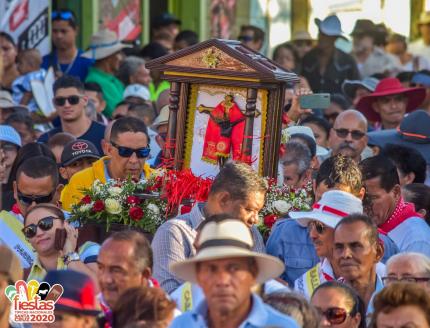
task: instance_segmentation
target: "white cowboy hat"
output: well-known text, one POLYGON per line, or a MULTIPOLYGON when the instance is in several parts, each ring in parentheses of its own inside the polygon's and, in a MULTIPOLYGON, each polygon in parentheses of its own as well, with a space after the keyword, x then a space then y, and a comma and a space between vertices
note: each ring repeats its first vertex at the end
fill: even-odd
POLYGON ((170 266, 170 270, 177 276, 182 279, 193 283, 197 283, 196 270, 196 264, 200 262, 231 258, 253 258, 257 261, 258 272, 256 278, 256 283, 262 283, 270 279, 278 277, 284 270, 284 264, 277 258, 269 255, 253 252, 251 250, 253 243, 252 235, 248 227, 242 222, 238 220, 226 220, 221 222, 211 222, 205 225, 200 233, 198 251, 194 257, 187 260, 175 263, 170 266))
POLYGON ((92 35, 89 50, 82 54, 82 57, 98 60, 106 58, 118 52, 127 47, 131 47, 131 45, 127 45, 122 43, 116 36, 115 32, 105 29, 103 29, 92 35))
POLYGON ((151 129, 155 131, 159 126, 164 124, 168 124, 169 116, 169 105, 166 105, 162 107, 162 108, 159 115, 156 117, 151 126, 151 129))
POLYGON ((313 205, 313 210, 306 212, 289 212, 289 216, 293 219, 297 220, 298 223, 303 226, 307 226, 309 222, 315 220, 320 222, 331 228, 335 228, 338 223, 345 217, 354 213, 362 214, 363 210, 362 201, 358 198, 349 193, 338 190, 331 190, 323 193, 321 200, 313 205))

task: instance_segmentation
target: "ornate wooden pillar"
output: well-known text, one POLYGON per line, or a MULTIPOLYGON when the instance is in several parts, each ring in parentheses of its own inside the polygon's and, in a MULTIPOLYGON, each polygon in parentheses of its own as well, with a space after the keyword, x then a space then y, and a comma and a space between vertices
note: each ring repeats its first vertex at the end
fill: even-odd
POLYGON ((247 88, 246 110, 244 114, 246 118, 245 123, 245 128, 243 140, 242 144, 242 148, 241 161, 248 163, 251 163, 252 159, 252 153, 253 131, 254 119, 256 110, 256 106, 257 96, 258 90, 254 88, 247 88))
POLYGON ((168 130, 166 141, 164 149, 163 156, 165 163, 164 163, 166 167, 170 168, 174 166, 175 150, 176 143, 177 125, 177 118, 179 106, 181 83, 177 82, 171 82, 170 91, 169 117, 168 130))

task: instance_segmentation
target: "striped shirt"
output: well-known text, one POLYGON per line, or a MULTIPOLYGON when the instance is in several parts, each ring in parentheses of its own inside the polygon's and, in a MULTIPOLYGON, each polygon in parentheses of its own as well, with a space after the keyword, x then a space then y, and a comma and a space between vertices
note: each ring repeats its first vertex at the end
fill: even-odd
MULTIPOLYGON (((199 225, 205 219, 203 212, 204 203, 199 203, 194 206, 190 212, 167 221, 159 227, 155 234, 152 242, 153 256, 154 260, 153 273, 154 278, 159 282, 161 287, 169 294, 182 284, 184 281, 173 275, 169 268, 171 264, 182 261, 188 258, 195 256, 196 250, 193 245, 195 239, 197 234, 196 230, 199 225)), ((254 225, 251 230, 254 243, 253 251, 264 253, 265 248, 263 239, 257 228, 254 225)))

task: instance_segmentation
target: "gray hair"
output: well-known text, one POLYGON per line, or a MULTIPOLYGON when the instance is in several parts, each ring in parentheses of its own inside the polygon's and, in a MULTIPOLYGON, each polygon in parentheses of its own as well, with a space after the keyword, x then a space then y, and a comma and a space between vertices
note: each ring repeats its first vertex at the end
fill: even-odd
POLYGON ((311 153, 308 147, 307 147, 301 143, 295 141, 291 141, 285 144, 285 155, 282 157, 281 162, 282 165, 289 165, 293 164, 297 165, 298 170, 298 174, 301 175, 310 168, 312 158, 311 153))
POLYGON ((389 258, 389 259, 386 264, 387 270, 388 273, 388 268, 395 262, 397 261, 406 260, 413 263, 414 265, 418 267, 420 272, 424 273, 430 276, 430 258, 423 254, 414 252, 407 252, 403 253, 399 253, 389 258))
POLYGON ((119 68, 118 74, 118 78, 126 86, 130 84, 130 77, 137 72, 138 68, 142 65, 145 65, 145 60, 139 57, 135 56, 129 56, 124 59, 121 64, 119 68))

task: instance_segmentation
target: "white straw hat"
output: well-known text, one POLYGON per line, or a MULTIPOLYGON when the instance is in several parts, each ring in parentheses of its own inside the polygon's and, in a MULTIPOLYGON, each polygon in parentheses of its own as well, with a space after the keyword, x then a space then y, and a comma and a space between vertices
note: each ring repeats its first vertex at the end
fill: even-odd
POLYGON ((205 225, 200 233, 198 251, 194 257, 184 261, 175 263, 170 266, 170 270, 177 276, 182 279, 193 283, 197 283, 196 272, 196 264, 200 262, 223 259, 240 257, 247 258, 254 258, 257 263, 258 271, 256 279, 257 283, 262 283, 270 279, 280 276, 284 270, 284 264, 277 258, 272 256, 251 251, 253 244, 252 236, 249 228, 242 222, 238 220, 227 220, 220 222, 211 222, 205 225))
POLYGON ((131 47, 131 45, 127 45, 122 43, 116 36, 115 32, 105 29, 99 31, 91 37, 91 44, 90 42, 89 50, 82 54, 82 57, 98 60, 106 58, 118 52, 127 47, 131 47))
POLYGON ((289 212, 289 216, 293 219, 296 219, 299 224, 303 226, 307 226, 309 222, 314 220, 319 221, 329 227, 334 228, 345 217, 354 213, 362 214, 363 210, 362 201, 358 198, 349 193, 338 190, 331 190, 324 193, 320 201, 313 205, 313 210, 306 212, 289 212))

